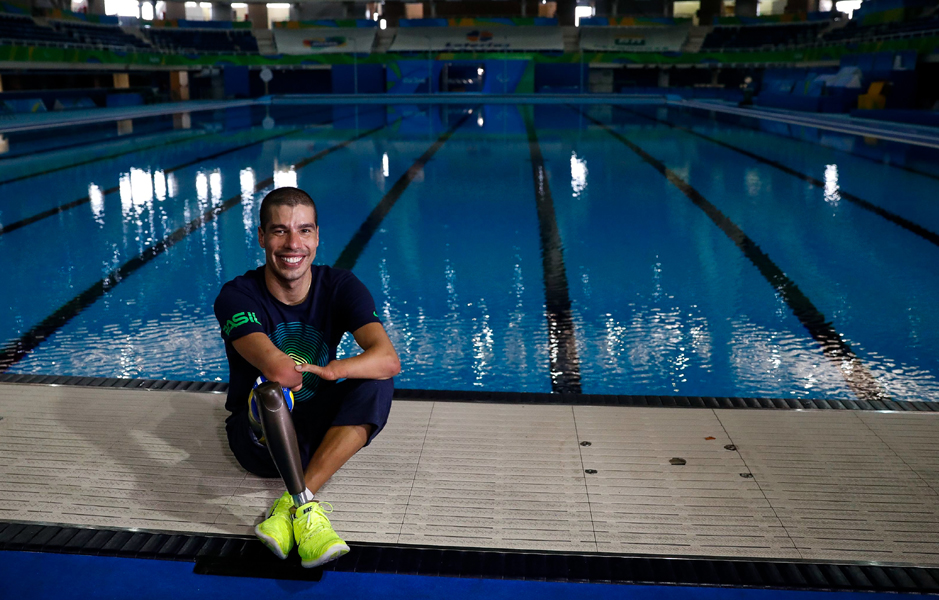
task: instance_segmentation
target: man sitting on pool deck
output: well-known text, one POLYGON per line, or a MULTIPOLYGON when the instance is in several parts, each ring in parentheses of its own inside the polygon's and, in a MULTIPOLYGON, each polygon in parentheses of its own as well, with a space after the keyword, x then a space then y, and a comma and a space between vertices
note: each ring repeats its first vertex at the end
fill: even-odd
POLYGON ((278 556, 285 559, 296 543, 304 567, 316 567, 350 551, 332 528, 321 504, 314 498, 318 490, 347 461, 378 434, 387 421, 393 393, 393 379, 400 369, 399 359, 377 315, 373 299, 363 284, 350 271, 312 265, 319 242, 316 206, 310 196, 296 188, 276 188, 261 202, 258 240, 266 255, 266 264, 224 284, 214 305, 221 328, 230 370, 230 385, 225 408, 232 413, 225 422, 231 452, 245 469, 262 477, 282 477, 287 489, 254 532, 278 556), (337 346, 347 330, 363 350, 360 355, 336 361, 337 346), (292 389, 296 404, 291 413, 290 393, 292 389), (260 375, 267 380, 252 389, 260 375))

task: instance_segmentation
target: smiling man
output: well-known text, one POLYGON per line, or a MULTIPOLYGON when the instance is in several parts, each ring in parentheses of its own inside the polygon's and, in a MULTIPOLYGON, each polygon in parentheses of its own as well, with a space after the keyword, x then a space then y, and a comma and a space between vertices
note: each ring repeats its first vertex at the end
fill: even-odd
POLYGON ((391 404, 394 377, 400 370, 399 359, 377 315, 373 299, 363 284, 349 271, 313 264, 319 240, 316 206, 308 194, 296 188, 280 188, 268 194, 261 203, 258 241, 266 256, 265 265, 225 283, 215 303, 230 369, 230 385, 225 408, 232 413, 225 422, 229 445, 236 459, 246 470, 263 477, 281 477, 287 489, 255 529, 256 535, 276 554, 285 559, 296 544, 304 567, 315 567, 349 552, 348 546, 333 530, 326 515, 333 508, 314 497, 324 483, 360 449, 369 443, 385 425, 391 404), (344 333, 350 331, 363 353, 337 361, 336 350, 344 333))

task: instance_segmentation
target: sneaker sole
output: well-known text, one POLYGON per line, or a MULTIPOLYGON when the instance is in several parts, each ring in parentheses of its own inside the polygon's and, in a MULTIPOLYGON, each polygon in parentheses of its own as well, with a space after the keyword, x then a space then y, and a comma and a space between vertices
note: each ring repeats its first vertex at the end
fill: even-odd
POLYGON ((335 560, 348 553, 351 549, 345 544, 336 544, 328 549, 323 555, 316 559, 310 560, 302 560, 301 563, 303 568, 313 568, 324 564, 331 561, 335 560))
POLYGON ((288 554, 284 553, 279 544, 274 538, 263 533, 257 528, 255 528, 254 532, 261 542, 279 558, 283 560, 287 558, 288 554))

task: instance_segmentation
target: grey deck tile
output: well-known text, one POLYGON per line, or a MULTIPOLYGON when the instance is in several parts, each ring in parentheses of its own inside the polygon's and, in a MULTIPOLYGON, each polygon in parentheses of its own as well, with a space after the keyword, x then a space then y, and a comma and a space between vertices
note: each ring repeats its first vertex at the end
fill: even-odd
MULTIPOLYGON (((330 518, 347 540, 432 544, 452 546, 794 559, 866 560, 937 565, 939 455, 934 446, 939 415, 826 411, 735 411, 473 404, 395 401, 388 426, 374 444, 357 455, 317 495, 337 508, 330 518), (675 456, 688 462, 680 468, 667 463, 675 456), (723 449, 733 442, 739 451, 723 449)), ((224 430, 224 395, 8 385, 0 387, 0 519, 163 530, 248 535, 283 488, 283 482, 246 475, 228 453, 224 430), (29 499, 55 488, 64 501, 37 511, 29 499)))

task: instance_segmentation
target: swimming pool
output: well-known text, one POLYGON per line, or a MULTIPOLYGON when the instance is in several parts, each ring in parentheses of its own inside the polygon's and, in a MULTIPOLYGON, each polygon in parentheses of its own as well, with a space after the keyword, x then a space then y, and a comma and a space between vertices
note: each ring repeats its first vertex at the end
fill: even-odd
MULTIPOLYGON (((116 146, 114 124, 82 139, 72 152, 15 156, 18 140, 10 140, 10 158, 0 158, 0 240, 9 311, 0 328, 5 347, 0 363, 7 372, 222 381, 228 370, 211 305, 221 284, 264 260, 256 241, 258 203, 273 186, 298 185, 317 199, 321 229, 318 263, 351 267, 370 289, 404 366, 397 387, 428 389, 659 395, 939 400, 939 317, 932 308, 939 291, 935 270, 939 260, 939 162, 933 150, 650 103, 624 106, 306 106, 296 103, 212 112, 183 126, 170 118, 148 127, 138 153, 116 146)), ((354 351, 348 338, 340 352, 354 351)))

